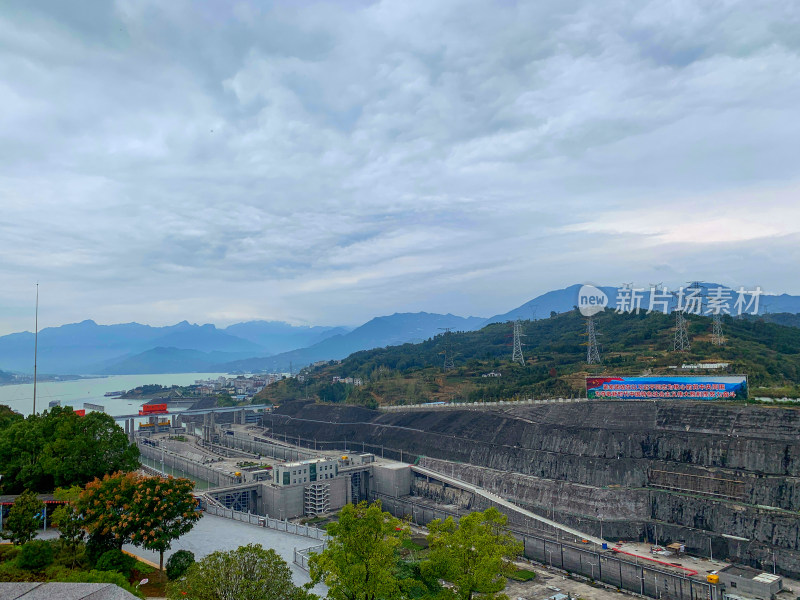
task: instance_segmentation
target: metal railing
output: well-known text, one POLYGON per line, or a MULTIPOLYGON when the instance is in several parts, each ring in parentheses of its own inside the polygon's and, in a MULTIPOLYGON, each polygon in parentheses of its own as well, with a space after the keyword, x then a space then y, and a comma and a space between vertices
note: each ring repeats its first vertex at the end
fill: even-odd
POLYGON ((294 548, 293 562, 300 568, 307 572, 310 570, 308 565, 311 554, 321 553, 326 547, 326 543, 302 549, 294 548))
POLYGON ((287 520, 282 520, 250 513, 246 513, 226 508, 216 501, 212 502, 208 502, 208 497, 204 496, 206 503, 203 510, 208 514, 223 517, 257 526, 317 540, 323 541, 327 540, 327 534, 324 530, 312 525, 294 523, 287 520))
POLYGON ((452 402, 441 404, 432 404, 430 403, 386 406, 379 407, 379 410, 386 412, 393 412, 415 410, 443 410, 447 409, 476 410, 503 407, 509 407, 526 405, 560 403, 583 402, 588 400, 585 398, 556 398, 552 399, 534 399, 508 400, 484 402, 452 402))
MULTIPOLYGON (((190 477, 195 477, 217 486, 226 486, 240 483, 240 479, 229 473, 201 464, 186 457, 162 448, 159 448, 137 441, 141 456, 174 469, 181 471, 190 477)), ((150 467, 157 471, 157 467, 150 467)))

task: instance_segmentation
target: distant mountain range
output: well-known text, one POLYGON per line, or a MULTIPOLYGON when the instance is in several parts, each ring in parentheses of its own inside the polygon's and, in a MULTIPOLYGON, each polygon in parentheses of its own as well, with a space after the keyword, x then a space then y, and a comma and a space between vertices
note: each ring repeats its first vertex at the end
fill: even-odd
POLYGON ((482 327, 486 319, 475 317, 462 317, 449 314, 445 315, 420 312, 422 313, 399 313, 389 316, 377 317, 348 333, 335 336, 308 347, 264 358, 259 357, 231 362, 220 366, 222 371, 254 371, 258 370, 279 371, 289 370, 290 365, 300 367, 322 360, 343 359, 356 351, 410 343, 417 343, 441 333, 444 328, 467 331, 482 327))
MULTIPOLYGON (((487 319, 430 313, 400 313, 375 318, 352 330, 345 327, 297 326, 275 321, 252 321, 239 323, 220 329, 211 324, 199 325, 184 321, 173 326, 155 327, 134 323, 101 326, 90 320, 41 330, 39 334, 39 372, 54 374, 126 374, 184 372, 287 371, 291 365, 295 369, 320 360, 342 359, 357 351, 423 341, 438 334, 445 328, 466 331, 478 329, 488 324, 518 319, 547 318, 552 312, 561 313, 571 310, 577 303, 578 284, 564 289, 547 292, 512 310, 487 319)), ((28 331, 0 337, 0 369, 9 372, 32 373, 34 335, 28 331)), ((760 312, 800 314, 800 296, 783 295, 762 298, 760 312)), ((615 305, 618 287, 599 287, 607 294, 611 308, 615 305)), ((648 296, 645 292, 642 306, 647 307, 648 296)))

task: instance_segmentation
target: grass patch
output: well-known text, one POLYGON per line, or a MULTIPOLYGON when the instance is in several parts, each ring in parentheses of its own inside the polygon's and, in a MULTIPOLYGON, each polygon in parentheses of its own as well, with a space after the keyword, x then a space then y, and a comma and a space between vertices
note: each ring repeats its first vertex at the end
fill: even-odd
POLYGON ((415 542, 411 539, 405 539, 401 542, 401 546, 406 549, 412 551, 419 551, 423 549, 423 547, 415 542))
POLYGON ((517 569, 515 572, 508 575, 508 578, 518 581, 529 581, 534 580, 536 576, 535 572, 530 570, 524 569, 517 569))

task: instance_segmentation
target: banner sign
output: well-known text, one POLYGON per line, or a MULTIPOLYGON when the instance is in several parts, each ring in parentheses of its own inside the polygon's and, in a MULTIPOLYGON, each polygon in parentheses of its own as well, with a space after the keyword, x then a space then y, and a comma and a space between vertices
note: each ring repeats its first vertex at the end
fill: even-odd
POLYGON ((747 376, 736 375, 732 376, 640 377, 586 377, 587 399, 598 399, 647 400, 664 399, 693 399, 697 400, 742 399, 747 397, 747 376))

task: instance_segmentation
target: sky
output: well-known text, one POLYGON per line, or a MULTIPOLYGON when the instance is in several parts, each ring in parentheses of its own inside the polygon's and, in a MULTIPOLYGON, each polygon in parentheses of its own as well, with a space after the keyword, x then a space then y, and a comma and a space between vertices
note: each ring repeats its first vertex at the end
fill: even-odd
POLYGON ((99 323, 139 322, 157 325, 188 321, 221 325, 252 319, 276 319, 298 324, 356 325, 378 315, 414 310, 490 317, 507 311, 546 291, 580 283, 677 286, 694 279, 800 294, 800 35, 800 3, 782 0, 618 2, 614 0, 302 2, 46 1, 9 0, 0 6, 0 334, 32 329, 36 282, 40 292, 40 328, 92 318, 99 323))

